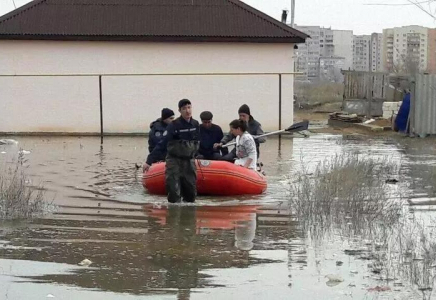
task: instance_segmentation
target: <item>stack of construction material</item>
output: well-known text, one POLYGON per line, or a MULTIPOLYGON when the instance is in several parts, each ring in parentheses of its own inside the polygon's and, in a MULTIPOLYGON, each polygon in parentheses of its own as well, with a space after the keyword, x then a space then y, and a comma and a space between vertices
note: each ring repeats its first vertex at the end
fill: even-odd
POLYGON ((336 112, 331 114, 330 115, 330 119, 333 120, 337 120, 350 123, 362 123, 363 119, 364 118, 360 117, 356 114, 349 114, 342 112, 336 112))
POLYGON ((397 114, 402 103, 403 102, 384 102, 383 105, 383 118, 386 119, 391 119, 394 115, 398 115, 397 114))

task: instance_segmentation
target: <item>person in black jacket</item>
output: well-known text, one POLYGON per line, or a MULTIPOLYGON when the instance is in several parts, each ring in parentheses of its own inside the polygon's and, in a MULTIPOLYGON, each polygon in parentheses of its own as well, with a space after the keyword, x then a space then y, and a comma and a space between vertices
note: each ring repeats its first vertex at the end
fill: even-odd
POLYGON ((219 148, 214 148, 214 144, 220 142, 224 135, 221 127, 217 125, 212 123, 213 115, 210 111, 203 111, 200 115, 201 122, 200 129, 200 147, 196 159, 219 160, 222 158, 221 153, 224 155, 228 153, 227 148, 217 149, 219 148))
MULTIPOLYGON (((174 119, 174 113, 171 109, 167 108, 163 108, 161 112, 161 117, 154 121, 150 124, 150 129, 148 143, 148 148, 150 154, 156 146, 164 137, 168 124, 170 124, 174 119)), ((162 160, 165 158, 163 156, 162 160)))
MULTIPOLYGON (((254 119, 251 114, 249 106, 244 104, 238 109, 239 119, 248 123, 248 127, 247 131, 254 137, 264 134, 260 123, 254 119)), ((233 140, 235 137, 230 132, 224 136, 220 142, 214 145, 215 148, 219 148, 233 140)), ((231 152, 223 156, 222 160, 233 162, 236 157, 236 147, 231 152)), ((260 143, 264 143, 267 139, 264 137, 255 139, 257 155, 257 158, 259 158, 260 152, 260 143)))
POLYGON ((199 122, 192 118, 192 108, 190 100, 186 99, 181 99, 178 105, 181 116, 168 125, 166 135, 153 150, 148 156, 143 169, 147 172, 151 164, 157 162, 159 157, 166 153, 166 166, 165 177, 167 196, 169 202, 173 203, 180 202, 182 199, 186 202, 194 202, 197 194, 196 183, 197 176, 195 162, 194 158, 198 151, 199 147, 199 122))

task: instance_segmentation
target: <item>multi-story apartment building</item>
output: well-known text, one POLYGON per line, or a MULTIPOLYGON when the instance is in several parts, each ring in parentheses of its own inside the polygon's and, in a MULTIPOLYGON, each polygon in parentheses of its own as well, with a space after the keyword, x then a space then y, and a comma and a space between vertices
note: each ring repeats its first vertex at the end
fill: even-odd
POLYGON ((401 27, 391 28, 383 30, 383 67, 385 71, 392 72, 399 72, 412 73, 422 71, 426 71, 428 66, 428 38, 429 34, 427 28, 420 26, 412 25, 401 27))
POLYGON ((436 74, 436 29, 431 28, 433 29, 428 29, 428 49, 427 53, 428 57, 427 72, 431 73, 432 74, 436 74))
POLYGON ((301 44, 296 51, 295 64, 296 71, 305 74, 301 77, 312 81, 320 79, 320 57, 342 57, 344 62, 341 66, 344 70, 352 67, 353 59, 353 36, 352 31, 346 30, 333 30, 329 28, 324 28, 317 26, 294 26, 294 28, 309 35, 311 38, 307 39, 305 44, 301 44))
POLYGON ((379 33, 372 33, 371 36, 370 63, 370 67, 372 72, 382 72, 383 70, 383 61, 382 57, 383 51, 383 34, 379 33))
POLYGON ((306 40, 306 44, 299 44, 297 49, 295 53, 296 55, 295 60, 295 70, 304 74, 298 78, 302 79, 309 80, 316 80, 319 75, 319 58, 321 54, 320 46, 320 42, 321 28, 318 26, 299 26, 297 29, 311 36, 311 38, 306 40))
POLYGON ((373 33, 370 35, 358 35, 354 36, 353 55, 353 70, 360 71, 365 71, 380 72, 383 70, 382 63, 382 42, 383 42, 381 33, 373 33))
POLYGON ((370 71, 371 61, 371 35, 355 35, 353 39, 354 40, 353 47, 353 70, 360 71, 370 71))
POLYGON ((321 57, 319 60, 319 66, 320 72, 319 76, 320 80, 324 81, 337 82, 343 82, 344 78, 343 73, 342 75, 341 70, 345 69, 345 58, 343 57, 334 56, 331 56, 327 57, 321 57))
POLYGON ((343 69, 351 69, 353 64, 353 30, 332 30, 333 36, 333 42, 334 52, 333 56, 344 57, 344 64, 343 69))

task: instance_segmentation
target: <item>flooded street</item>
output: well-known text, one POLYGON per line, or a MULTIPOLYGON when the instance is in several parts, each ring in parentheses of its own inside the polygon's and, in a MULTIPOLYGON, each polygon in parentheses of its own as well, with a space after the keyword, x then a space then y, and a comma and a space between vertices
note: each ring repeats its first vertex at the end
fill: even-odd
MULTIPOLYGON (((144 163, 147 142, 145 137, 106 137, 102 148, 98 137, 15 137, 19 145, 0 145, 0 165, 8 166, 20 149, 25 149, 24 162, 32 185, 45 187, 45 199, 53 203, 52 211, 43 217, 27 222, 3 222, 0 228, 0 299, 91 299, 267 299, 436 299, 436 294, 432 291, 436 274, 436 248, 431 239, 435 237, 436 152, 433 139, 384 138, 372 139, 363 136, 313 135, 309 138, 282 139, 272 138, 261 147, 261 157, 268 180, 268 190, 264 195, 253 197, 199 197, 194 205, 167 205, 165 197, 148 195, 141 185, 142 175, 134 165, 144 163), (319 164, 340 155, 356 155, 363 159, 383 159, 393 170, 385 170, 389 178, 380 176, 377 181, 399 180, 385 185, 391 205, 374 211, 374 215, 350 209, 350 213, 322 217, 324 209, 314 208, 307 214, 304 202, 290 201, 291 185, 297 181, 302 173, 311 175, 319 164), (83 266, 77 265, 86 258, 93 264, 83 266)), ((354 195, 361 193, 357 186, 354 195)))

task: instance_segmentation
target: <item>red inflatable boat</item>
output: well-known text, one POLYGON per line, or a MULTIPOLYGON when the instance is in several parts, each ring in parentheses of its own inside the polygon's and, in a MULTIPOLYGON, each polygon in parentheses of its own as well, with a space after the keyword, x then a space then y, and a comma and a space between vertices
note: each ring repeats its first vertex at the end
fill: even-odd
MULTIPOLYGON (((223 161, 196 160, 197 174, 197 192, 201 195, 219 195, 223 196, 240 195, 249 195, 262 194, 267 189, 267 182, 265 176, 258 172, 234 164, 229 162, 223 161)), ((148 171, 143 174, 143 185, 151 194, 166 195, 165 186, 165 163, 161 162, 152 165, 148 171)))

